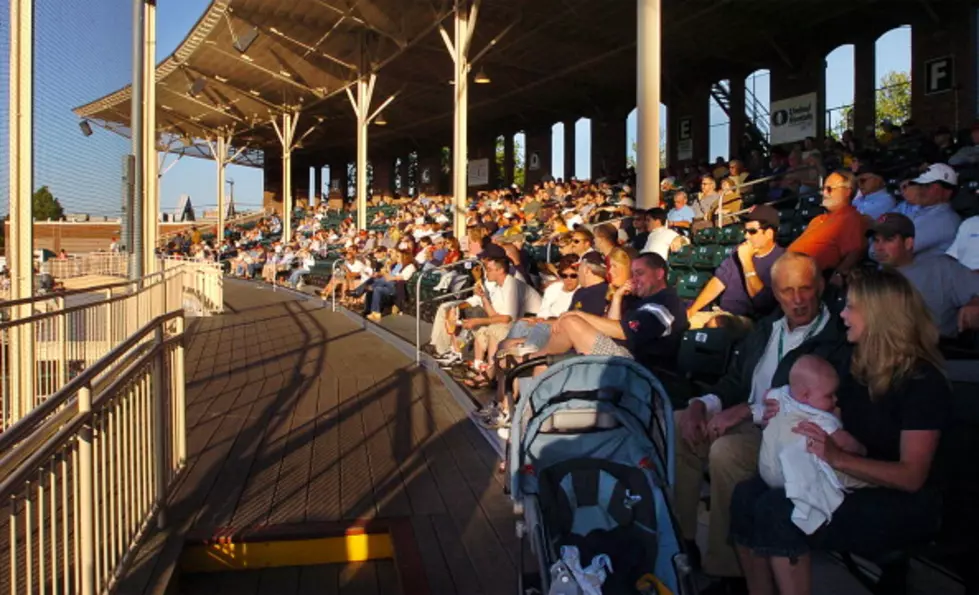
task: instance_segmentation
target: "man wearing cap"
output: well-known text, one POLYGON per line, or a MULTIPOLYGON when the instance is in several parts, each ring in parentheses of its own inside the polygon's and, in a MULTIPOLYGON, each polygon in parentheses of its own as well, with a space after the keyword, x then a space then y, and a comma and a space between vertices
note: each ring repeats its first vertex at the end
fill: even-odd
POLYGON ((857 197, 853 200, 852 205, 862 214, 873 220, 875 220, 883 214, 892 210, 897 206, 897 200, 887 191, 885 180, 873 163, 861 160, 860 167, 856 172, 856 180, 859 190, 857 197))
POLYGON ((828 176, 824 183, 822 204, 828 213, 817 216, 809 223, 802 235, 787 248, 788 252, 797 252, 809 255, 815 259, 821 271, 834 271, 831 280, 840 284, 845 275, 856 266, 865 255, 867 221, 851 204, 855 189, 855 175, 849 170, 838 170, 828 176))
POLYGON ((746 240, 729 256, 725 259, 688 309, 687 314, 693 329, 705 326, 716 316, 724 313, 756 319, 767 315, 774 310, 776 303, 771 288, 771 270, 773 263, 786 251, 775 243, 780 218, 777 210, 768 205, 758 205, 744 216, 746 240), (720 296, 719 311, 711 312, 700 312, 709 304, 720 296))
POLYGON ((974 271, 979 271, 979 216, 972 216, 961 223, 957 231, 955 239, 949 248, 946 253, 957 260, 968 268, 974 271))
POLYGON ((891 212, 899 213, 908 217, 915 225, 915 254, 920 256, 925 255, 938 255, 946 252, 954 240, 961 218, 951 207, 950 202, 957 188, 958 176, 955 170, 947 164, 938 163, 932 165, 918 177, 903 183, 902 192, 905 200, 897 205, 891 212))
POLYGON ((916 230, 913 222, 905 216, 897 213, 887 213, 877 220, 871 230, 874 239, 872 253, 875 260, 885 266, 893 267, 903 274, 920 292, 938 327, 942 337, 953 338, 965 330, 979 327, 979 276, 957 261, 945 255, 921 255, 915 253, 916 230))

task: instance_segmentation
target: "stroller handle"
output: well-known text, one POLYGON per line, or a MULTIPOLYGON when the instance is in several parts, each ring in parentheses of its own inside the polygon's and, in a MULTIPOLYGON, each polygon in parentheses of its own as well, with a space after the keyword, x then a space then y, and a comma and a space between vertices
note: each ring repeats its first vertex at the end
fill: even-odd
POLYGON ((513 381, 525 372, 534 368, 540 365, 552 366, 562 361, 580 356, 576 353, 565 353, 567 354, 548 355, 527 360, 518 364, 506 372, 504 387, 512 387, 513 381))

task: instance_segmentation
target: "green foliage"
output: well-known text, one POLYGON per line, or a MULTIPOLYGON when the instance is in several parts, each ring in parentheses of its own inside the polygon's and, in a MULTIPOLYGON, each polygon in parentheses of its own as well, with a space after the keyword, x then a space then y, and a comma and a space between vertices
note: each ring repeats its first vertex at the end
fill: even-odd
MULTIPOLYGON (((911 117, 911 80, 910 73, 905 71, 890 71, 881 78, 879 87, 876 91, 876 101, 875 128, 880 131, 881 123, 886 120, 898 126, 911 117)), ((837 124, 835 132, 840 135, 846 128, 852 128, 853 122, 853 106, 847 106, 842 109, 841 121, 837 124)), ((861 135, 864 131, 854 131, 861 135)))
MULTIPOLYGON (((659 157, 661 168, 665 168, 668 162, 666 136, 666 130, 661 128, 659 157)), ((638 141, 633 141, 631 148, 627 156, 627 167, 637 169, 638 149, 638 141)))
POLYGON ((48 220, 58 221, 62 219, 64 215, 64 210, 59 201, 55 198, 46 185, 35 191, 32 198, 32 202, 34 219, 43 221, 48 220))
MULTIPOLYGON (((513 174, 514 178, 513 183, 517 184, 519 187, 523 187, 526 179, 526 174, 523 145, 514 138, 514 169, 513 174)), ((497 170, 500 174, 502 181, 505 161, 505 140, 502 136, 497 138, 496 145, 496 158, 497 170)))

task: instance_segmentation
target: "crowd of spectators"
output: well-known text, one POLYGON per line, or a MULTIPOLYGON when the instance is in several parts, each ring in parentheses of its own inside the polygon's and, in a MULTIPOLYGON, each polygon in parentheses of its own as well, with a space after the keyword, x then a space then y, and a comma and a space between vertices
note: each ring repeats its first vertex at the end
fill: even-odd
POLYGON ((979 123, 961 145, 944 128, 927 138, 909 122, 900 128, 886 126, 883 137, 859 143, 851 135, 773 151, 767 160, 756 150, 745 159, 664 171, 660 208, 637 209, 628 174, 619 183, 549 180, 523 192, 513 187, 477 193, 468 205, 465 237, 453 237, 451 198, 440 196, 379 200, 365 230, 356 230, 354 213, 322 204, 297 211, 296 240, 285 245, 277 240, 282 222, 274 215, 250 229, 233 229, 216 244, 187 233, 175 239, 167 251, 227 261, 231 275, 299 287, 322 258, 339 254, 340 260, 322 290, 375 321, 407 311, 418 275, 431 275, 436 295, 454 295, 471 287, 471 295, 437 301, 427 351, 468 388, 491 397, 474 419, 507 439, 511 409, 503 374, 520 361, 545 355, 588 354, 633 358, 660 375, 684 376, 678 357, 683 335, 691 329, 718 329, 738 343, 727 369, 710 383, 691 383, 697 394, 676 413, 677 480, 674 501, 683 537, 717 593, 809 593, 811 550, 832 549, 871 555, 908 546, 933 535, 941 519, 940 479, 933 464, 942 433, 952 424, 950 381, 941 349, 975 349, 979 317, 979 206, 970 183, 979 174, 979 123), (812 355, 829 363, 838 378, 832 407, 843 428, 830 434, 814 424, 799 424, 806 450, 832 468, 875 487, 848 494, 822 525, 807 534, 794 521, 797 501, 787 496, 786 485, 770 485, 757 476, 764 426, 778 412, 765 407, 768 390, 789 384, 789 370, 800 357, 812 355), (701 236, 731 226, 744 234, 696 295, 682 299, 670 279, 676 257, 701 236), (705 471, 710 477, 708 536, 702 554, 695 542, 705 471))

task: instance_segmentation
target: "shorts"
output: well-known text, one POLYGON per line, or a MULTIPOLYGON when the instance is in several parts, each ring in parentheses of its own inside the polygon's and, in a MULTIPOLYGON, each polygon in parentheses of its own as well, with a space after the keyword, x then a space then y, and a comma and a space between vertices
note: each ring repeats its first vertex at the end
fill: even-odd
POLYGON ((477 329, 474 334, 476 338, 484 337, 488 345, 496 345, 506 338, 510 330, 510 324, 491 324, 493 325, 484 326, 477 329))
POLYGON ((635 359, 630 351, 617 343, 607 336, 600 333, 596 337, 592 349, 591 355, 602 356, 613 356, 622 357, 630 359, 635 359))

